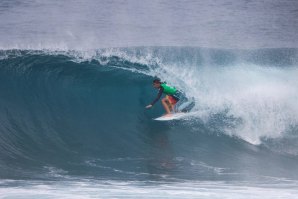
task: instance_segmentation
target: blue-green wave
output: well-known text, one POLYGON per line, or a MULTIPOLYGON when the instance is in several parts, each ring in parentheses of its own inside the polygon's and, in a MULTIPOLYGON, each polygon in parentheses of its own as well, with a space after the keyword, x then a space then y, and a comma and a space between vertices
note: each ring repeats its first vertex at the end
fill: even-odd
POLYGON ((85 52, 71 51, 52 51, 8 50, 0 52, 0 160, 0 178, 52 178, 84 175, 99 178, 143 180, 186 179, 209 180, 251 180, 262 179, 266 176, 297 178, 297 152, 296 105, 291 102, 297 95, 297 89, 291 87, 298 83, 291 75, 296 75, 298 58, 296 49, 229 50, 215 49, 160 47, 143 48, 106 49, 85 52), (151 120, 164 112, 158 103, 151 111, 143 108, 155 98, 156 92, 150 85, 154 76, 158 76, 184 90, 188 96, 194 97, 197 101, 193 116, 186 120, 161 123, 151 120), (227 90, 226 95, 220 96, 220 90, 230 89, 234 90, 243 85, 250 89, 263 89, 262 84, 266 90, 252 92, 252 99, 258 99, 259 104, 249 98, 235 96, 234 92, 227 90), (272 101, 267 100, 275 90, 271 87, 276 80, 277 91, 289 89, 285 94, 286 98, 277 98, 272 101), (273 122, 280 121, 277 128, 273 124, 263 125, 264 121, 273 122), (235 87, 230 88, 231 84, 224 85, 231 80, 235 83, 235 87), (60 175, 50 175, 54 169, 60 175), (255 105, 258 110, 250 109, 255 105), (261 135, 252 135, 258 131, 261 135), (244 82, 248 80, 256 80, 253 82, 244 82))

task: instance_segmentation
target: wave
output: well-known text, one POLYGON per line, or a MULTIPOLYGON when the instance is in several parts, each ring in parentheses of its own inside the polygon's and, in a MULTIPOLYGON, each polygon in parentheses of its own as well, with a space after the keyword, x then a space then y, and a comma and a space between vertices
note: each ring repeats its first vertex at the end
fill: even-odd
POLYGON ((210 49, 182 47, 136 47, 132 48, 115 48, 84 51, 18 50, 1 50, 0 55, 0 115, 1 121, 0 130, 1 177, 14 178, 44 177, 44 172, 51 174, 56 171, 54 177, 84 174, 88 175, 113 176, 142 179, 167 177, 176 178, 224 179, 254 179, 266 176, 296 177, 287 168, 287 164, 295 165, 297 161, 297 129, 298 107, 297 103, 298 93, 297 84, 298 64, 298 49, 274 49, 242 50, 210 49), (162 114, 162 108, 159 103, 150 111, 143 109, 155 97, 156 92, 151 85, 152 78, 156 76, 184 91, 187 96, 195 98, 196 104, 188 119, 163 123, 156 122, 151 119, 162 114), (268 161, 275 165, 271 170, 266 167, 268 161), (252 176, 258 164, 259 173, 252 176), (276 174, 277 167, 280 172, 276 174))

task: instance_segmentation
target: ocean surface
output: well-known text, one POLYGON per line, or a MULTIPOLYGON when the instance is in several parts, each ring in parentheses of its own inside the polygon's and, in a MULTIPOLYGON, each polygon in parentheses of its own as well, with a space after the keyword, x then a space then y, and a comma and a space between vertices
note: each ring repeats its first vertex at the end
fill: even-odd
POLYGON ((255 1, 251 0, 201 1, 139 1, 135 0, 121 1, 70 0, 64 1, 20 0, 0 0, 0 198, 139 198, 236 198, 297 198, 298 190, 298 2, 294 0, 279 1, 275 0, 255 1), (156 76, 184 92, 186 97, 194 99, 195 107, 182 119, 163 122, 152 120, 164 113, 160 101, 150 110, 144 109, 158 94, 152 86, 152 81, 156 76))

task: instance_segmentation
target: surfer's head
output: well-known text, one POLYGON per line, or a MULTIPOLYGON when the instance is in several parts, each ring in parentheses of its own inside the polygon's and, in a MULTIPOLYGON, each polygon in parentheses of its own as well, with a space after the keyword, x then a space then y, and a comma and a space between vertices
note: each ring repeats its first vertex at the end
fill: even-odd
POLYGON ((153 80, 153 87, 156 88, 160 88, 161 82, 162 81, 158 78, 157 78, 153 80))

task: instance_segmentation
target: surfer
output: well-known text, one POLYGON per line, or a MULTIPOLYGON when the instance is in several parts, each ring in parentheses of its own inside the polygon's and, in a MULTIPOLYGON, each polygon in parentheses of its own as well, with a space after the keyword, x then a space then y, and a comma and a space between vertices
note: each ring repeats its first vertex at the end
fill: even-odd
POLYGON ((163 106, 166 112, 165 116, 169 116, 174 110, 175 104, 180 100, 179 95, 180 92, 174 87, 172 87, 168 85, 164 82, 160 82, 162 81, 158 78, 153 80, 153 87, 160 90, 159 91, 158 94, 154 101, 150 104, 146 106, 147 109, 151 108, 161 97, 163 93, 166 94, 166 97, 161 100, 163 106))

